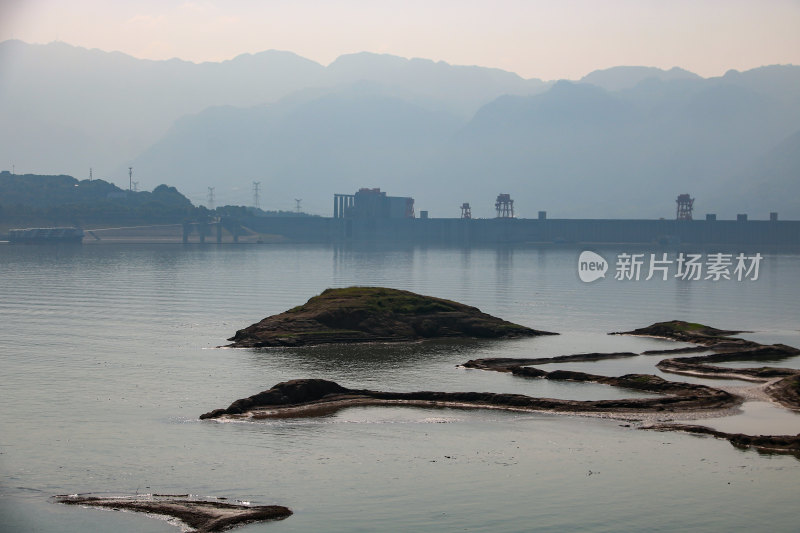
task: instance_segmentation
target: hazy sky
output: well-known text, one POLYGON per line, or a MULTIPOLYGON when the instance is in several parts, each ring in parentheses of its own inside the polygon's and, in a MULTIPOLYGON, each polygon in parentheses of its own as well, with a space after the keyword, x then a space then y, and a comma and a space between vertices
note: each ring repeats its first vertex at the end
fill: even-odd
POLYGON ((800 64, 800 0, 402 0, 192 0, 0 0, 0 40, 14 38, 35 44, 58 40, 83 47, 122 51, 139 58, 164 59, 175 57, 193 61, 217 61, 269 49, 288 50, 326 65, 341 54, 367 51, 440 60, 450 63, 496 67, 543 79, 578 78, 593 70, 617 65, 680 66, 704 76, 720 75, 730 68, 743 70, 766 64, 800 64))

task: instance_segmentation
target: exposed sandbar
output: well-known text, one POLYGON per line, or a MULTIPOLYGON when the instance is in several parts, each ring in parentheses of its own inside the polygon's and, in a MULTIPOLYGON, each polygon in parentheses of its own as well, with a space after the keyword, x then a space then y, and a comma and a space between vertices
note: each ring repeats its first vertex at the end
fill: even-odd
POLYGON ((591 362, 603 360, 625 358, 638 356, 639 354, 631 352, 615 352, 611 353, 592 353, 565 355, 551 357, 529 358, 487 358, 471 360, 463 364, 462 367, 503 372, 513 372, 520 367, 535 365, 572 362, 591 362))
POLYGON ((668 423, 670 424, 657 424, 641 427, 640 429, 663 431, 678 431, 699 434, 705 434, 728 440, 734 447, 745 449, 751 448, 763 453, 778 453, 795 455, 800 459, 800 435, 760 435, 756 436, 739 433, 729 433, 712 429, 703 425, 680 424, 668 423))
MULTIPOLYGON (((770 399, 790 409, 800 410, 800 369, 767 366, 751 368, 733 368, 709 364, 736 361, 755 361, 772 362, 800 356, 800 349, 782 344, 766 345, 729 336, 741 332, 718 329, 701 324, 673 320, 626 332, 612 333, 617 334, 652 336, 700 344, 700 349, 708 349, 718 352, 700 356, 663 359, 656 366, 663 372, 719 379, 736 379, 764 383, 773 382, 764 387, 764 391, 770 399)), ((682 348, 671 353, 677 353, 688 349, 682 348)))
MULTIPOLYGON (((633 352, 591 353, 532 358, 490 358, 470 360, 462 366, 466 368, 512 373, 521 377, 596 383, 654 393, 658 397, 586 401, 533 397, 525 395, 483 392, 438 392, 434 391, 392 392, 346 388, 334 382, 320 379, 301 379, 280 383, 258 394, 235 401, 228 408, 215 410, 201 415, 201 419, 228 418, 267 418, 322 415, 350 406, 387 405, 496 409, 618 418, 658 420, 662 415, 674 413, 696 417, 713 413, 732 414, 749 394, 772 400, 792 409, 800 410, 800 370, 776 367, 728 368, 711 364, 732 361, 773 361, 799 356, 800 350, 783 344, 766 345, 729 336, 739 332, 719 329, 699 324, 671 320, 620 334, 651 336, 698 344, 694 347, 644 352, 671 354, 710 351, 716 352, 701 356, 663 359, 656 366, 663 371, 712 378, 729 378, 759 382, 757 386, 734 391, 697 384, 670 381, 650 374, 631 374, 615 377, 563 370, 548 371, 532 366, 569 362, 588 362, 639 356, 633 352)), ((681 424, 657 424, 647 429, 690 431, 727 439, 736 446, 753 448, 763 451, 781 451, 797 453, 799 436, 758 436, 725 433, 701 426, 681 424)))
POLYGON ((64 504, 125 510, 169 516, 180 521, 199 533, 226 531, 248 523, 283 519, 291 515, 292 511, 286 507, 273 505, 267 506, 252 506, 218 501, 198 500, 183 496, 158 495, 144 495, 133 497, 106 497, 71 495, 56 496, 56 501, 64 504))
POLYGON ((335 382, 319 379, 301 379, 280 383, 267 390, 253 396, 235 401, 227 409, 218 409, 201 415, 200 419, 250 417, 257 413, 259 417, 272 416, 286 416, 290 413, 311 412, 333 406, 376 404, 429 405, 482 408, 499 408, 553 413, 672 412, 725 409, 738 405, 741 400, 730 393, 702 385, 668 381, 653 375, 633 374, 615 378, 565 371, 549 372, 550 379, 578 381, 592 381, 617 386, 659 393, 659 397, 610 400, 583 401, 533 397, 519 394, 480 392, 440 392, 434 391, 392 392, 345 388, 335 382))

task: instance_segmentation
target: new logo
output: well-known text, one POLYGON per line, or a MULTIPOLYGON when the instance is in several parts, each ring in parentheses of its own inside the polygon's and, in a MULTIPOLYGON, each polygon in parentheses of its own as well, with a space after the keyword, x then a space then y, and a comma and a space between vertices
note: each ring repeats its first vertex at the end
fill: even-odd
POLYGON ((584 251, 579 255, 578 266, 578 274, 581 280, 587 283, 592 282, 600 278, 604 278, 605 274, 608 269, 608 262, 601 256, 591 251, 584 251))

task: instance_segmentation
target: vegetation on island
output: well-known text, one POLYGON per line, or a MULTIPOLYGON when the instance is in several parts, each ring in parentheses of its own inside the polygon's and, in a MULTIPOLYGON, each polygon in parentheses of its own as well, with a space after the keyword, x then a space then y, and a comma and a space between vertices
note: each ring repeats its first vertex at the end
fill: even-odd
POLYGON ((291 346, 336 343, 404 341, 433 338, 471 337, 478 338, 505 338, 551 334, 502 320, 482 312, 477 308, 444 299, 420 295, 412 292, 382 287, 349 287, 325 290, 302 305, 270 317, 239 331, 230 339, 235 347, 291 346))

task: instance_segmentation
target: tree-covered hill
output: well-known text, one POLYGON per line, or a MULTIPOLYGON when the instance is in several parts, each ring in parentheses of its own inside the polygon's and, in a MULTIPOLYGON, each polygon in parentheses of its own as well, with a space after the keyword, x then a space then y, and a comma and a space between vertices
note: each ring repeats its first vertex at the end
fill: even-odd
POLYGON ((108 225, 151 224, 175 224, 187 221, 202 221, 214 217, 226 217, 243 218, 251 216, 309 216, 304 213, 277 211, 267 211, 241 206, 221 206, 212 211, 203 206, 196 206, 173 186, 160 185, 152 191, 135 191, 125 190, 103 180, 78 180, 68 175, 17 175, 3 170, 0 174, 0 227, 58 226, 71 225, 86 227, 99 227, 108 225))
POLYGON ((0 173, 0 225, 9 227, 24 225, 93 225, 113 223, 176 223, 209 215, 204 208, 197 208, 174 187, 160 185, 151 192, 146 191, 138 192, 124 190, 103 180, 78 180, 70 176, 62 175, 49 176, 41 175, 19 175, 4 171, 0 173))

